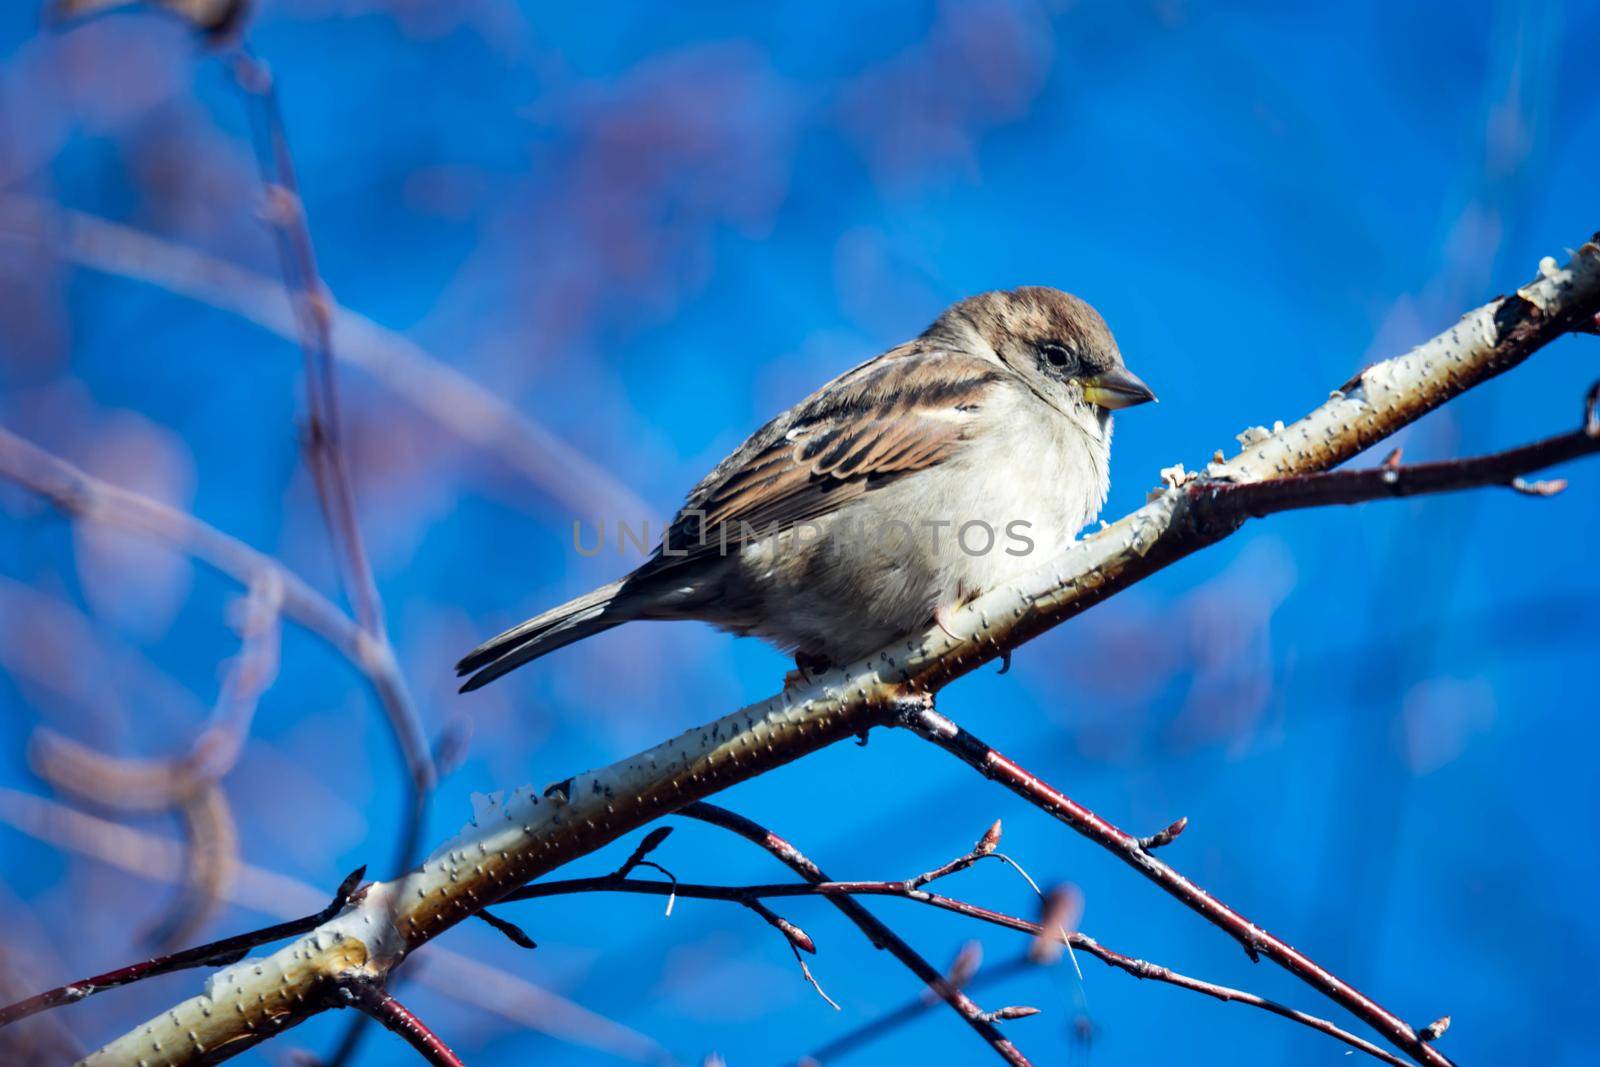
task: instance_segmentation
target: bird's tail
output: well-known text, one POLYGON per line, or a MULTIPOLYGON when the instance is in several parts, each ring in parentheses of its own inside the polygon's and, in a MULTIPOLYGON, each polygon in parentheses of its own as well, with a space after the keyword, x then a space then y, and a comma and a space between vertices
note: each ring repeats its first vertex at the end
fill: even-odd
POLYGON ((532 618, 485 642, 462 659, 456 666, 457 676, 471 675, 461 687, 462 693, 475 690, 523 664, 555 650, 628 621, 628 616, 611 610, 624 582, 617 581, 532 618))

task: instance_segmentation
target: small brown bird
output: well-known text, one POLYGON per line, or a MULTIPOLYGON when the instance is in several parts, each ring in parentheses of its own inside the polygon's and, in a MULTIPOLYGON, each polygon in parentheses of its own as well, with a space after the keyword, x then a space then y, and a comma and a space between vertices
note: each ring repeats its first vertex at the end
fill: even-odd
POLYGON ((949 307, 923 334, 843 374, 761 428, 696 486, 653 555, 627 577, 535 617, 479 646, 456 665, 470 691, 539 656, 628 621, 699 619, 736 634, 758 636, 793 654, 802 672, 852 662, 905 635, 943 622, 948 611, 1028 571, 1064 548, 1096 516, 1108 493, 1112 411, 1156 398, 1127 368, 1103 318, 1083 300, 1052 288, 1025 287, 976 295, 949 307))

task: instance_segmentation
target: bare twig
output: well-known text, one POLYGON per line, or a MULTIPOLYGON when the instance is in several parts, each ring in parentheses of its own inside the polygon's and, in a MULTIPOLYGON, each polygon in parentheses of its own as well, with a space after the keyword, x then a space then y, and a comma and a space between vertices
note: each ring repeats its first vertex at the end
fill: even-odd
POLYGON ((995 855, 1002 836, 1002 821, 997 819, 985 832, 974 847, 967 853, 935 868, 907 880, 905 884, 910 888, 917 888, 952 874, 965 870, 983 859, 995 855))
POLYGON ((314 914, 123 967, 53 989, 0 1009, 0 1028, 47 1009, 76 1002, 103 991, 158 975, 195 967, 225 965, 241 960, 252 948, 298 935, 315 928, 340 912, 351 899, 365 872, 365 866, 354 871, 343 880, 328 906, 314 914))
MULTIPOLYGON (((1138 978, 1162 982, 1222 1000, 1252 1006, 1309 1027, 1390 1064, 1403 1066, 1406 1061, 1328 1021, 1248 992, 1186 976, 1162 966, 1116 952, 1086 934, 1036 922, 918 888, 909 888, 906 880, 768 884, 736 886, 660 882, 607 876, 534 883, 507 899, 528 899, 592 892, 614 892, 660 896, 671 892, 682 898, 724 901, 748 906, 754 900, 822 895, 833 901, 861 896, 883 896, 911 901, 1031 935, 1038 940, 1057 940, 1138 978)), ((992 1012, 980 1017, 991 1023, 997 1020, 992 1012)))
POLYGON ((249 109, 264 198, 262 214, 276 238, 285 285, 292 299, 306 372, 307 408, 304 444, 339 567, 340 578, 353 605, 358 624, 376 639, 384 640, 385 628, 381 601, 360 534, 353 489, 343 453, 332 348, 330 303, 319 273, 274 80, 266 66, 241 47, 227 66, 249 109))
MULTIPOLYGON (((948 981, 934 966, 859 902, 848 896, 830 897, 836 908, 863 932, 875 947, 888 951, 959 1015, 1006 1062, 1018 1065, 1030 1062, 993 1023, 985 1020, 983 1010, 962 991, 961 983, 948 981)), ((830 881, 820 868, 788 841, 757 823, 720 806, 701 801, 683 807, 677 814, 721 827, 761 846, 812 885, 830 881)))
MULTIPOLYGON (((649 1037, 511 973, 436 944, 427 947, 427 966, 417 969, 417 981, 441 995, 513 1025, 610 1056, 658 1065, 672 1061, 665 1049, 649 1037)), ((169 837, 111 822, 40 797, 0 788, 0 821, 36 838, 155 882, 176 882, 183 876, 181 845, 169 837)), ((243 863, 237 879, 227 889, 230 904, 275 916, 314 906, 323 893, 315 887, 270 870, 243 863)))
POLYGON ((478 918, 494 928, 514 944, 525 949, 532 950, 537 948, 536 942, 524 931, 519 926, 486 910, 478 912, 478 918))
POLYGON ((663 844, 671 832, 671 827, 662 826, 650 831, 615 873, 619 877, 626 876, 639 866, 645 863, 648 855, 663 844))
MULTIPOLYGON (((331 332, 332 304, 321 279, 274 79, 268 69, 241 44, 228 66, 250 112, 256 155, 265 198, 263 214, 276 238, 285 285, 294 305, 306 375, 307 405, 304 446, 344 587, 354 609, 357 624, 374 647, 374 655, 391 665, 388 676, 401 695, 400 705, 413 717, 407 733, 422 733, 387 635, 382 603, 360 531, 353 489, 342 445, 331 332)), ((411 779, 411 803, 403 822, 395 869, 406 869, 413 861, 430 796, 438 777, 429 745, 402 746, 405 765, 411 779)))
POLYGON ((1586 406, 1583 428, 1516 448, 1480 456, 1412 465, 1399 465, 1397 449, 1380 467, 1285 476, 1265 481, 1236 483, 1199 479, 1186 487, 1190 503, 1204 522, 1215 513, 1224 521, 1233 521, 1240 513, 1255 517, 1296 509, 1499 486, 1538 496, 1552 495, 1566 486, 1564 481, 1527 483, 1524 476, 1583 456, 1600 453, 1600 426, 1595 423, 1592 404, 1586 406))
POLYGON ((1156 857, 1136 838, 1090 811, 955 724, 924 702, 908 702, 898 723, 921 736, 1118 856, 1169 894, 1238 940, 1253 960, 1266 956, 1369 1024, 1420 1063, 1443 1067, 1450 1062, 1426 1043, 1404 1021, 1285 942, 1254 924, 1156 857))
POLYGON ((339 985, 340 1000, 377 1021, 387 1029, 403 1038, 433 1067, 465 1067, 458 1056, 430 1029, 380 985, 370 980, 350 980, 339 985))
MULTIPOLYGON (((886 1036, 936 1008, 942 999, 931 987, 917 997, 829 1040, 800 1059, 797 1064, 807 1067, 830 1064, 850 1053, 886 1036)), ((982 953, 978 942, 972 941, 964 945, 943 978, 955 988, 975 990, 1002 978, 1012 976, 1031 966, 1025 956, 993 968, 978 972, 978 963, 982 953)))
MULTIPOLYGON (((989 591, 923 633, 904 638, 865 658, 602 769, 573 776, 568 789, 552 795, 526 788, 511 791, 409 875, 373 886, 360 905, 254 965, 221 1000, 195 995, 89 1056, 88 1067, 124 1062, 155 1038, 171 1042, 165 1054, 174 1066, 198 1062, 201 1048, 238 1054, 268 1037, 262 1003, 290 1006, 271 1026, 291 1025, 323 1009, 307 992, 351 970, 346 956, 325 947, 331 937, 363 945, 366 971, 387 974, 410 952, 514 889, 675 809, 886 722, 908 694, 934 691, 1147 576, 1225 537, 1247 519, 1243 512, 1222 526, 1198 522, 1183 488, 1176 486, 1004 587, 989 591)), ((1545 263, 1532 283, 1475 311, 1409 354, 1368 367, 1352 384, 1281 432, 1268 435, 1207 473, 1215 480, 1248 482, 1330 469, 1474 386, 1504 372, 1600 312, 1600 245, 1588 242, 1563 266, 1545 263)), ((1411 1057, 1432 1067, 1448 1062, 1394 1017, 1334 978, 1329 987, 1388 1028, 1384 1033, 1411 1057)))

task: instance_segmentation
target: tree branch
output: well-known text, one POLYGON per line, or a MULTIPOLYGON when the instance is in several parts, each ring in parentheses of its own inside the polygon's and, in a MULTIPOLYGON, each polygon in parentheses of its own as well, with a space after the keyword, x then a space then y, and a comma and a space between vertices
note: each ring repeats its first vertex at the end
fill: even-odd
MULTIPOLYGON (((829 897, 835 907, 859 929, 875 947, 889 952, 945 1002, 1006 1062, 1019 1065, 1029 1062, 974 1001, 862 904, 848 896, 829 897)), ((761 825, 724 808, 705 802, 696 802, 681 809, 677 814, 721 827, 761 846, 812 885, 830 881, 821 869, 789 842, 761 825)))
MULTIPOLYGON (((433 781, 428 741, 390 645, 377 640, 339 608, 281 562, 220 531, 192 515, 104 481, 0 427, 0 475, 39 494, 72 519, 120 526, 155 538, 250 589, 267 580, 277 585, 283 614, 323 640, 364 675, 375 693, 408 771, 408 779, 415 792, 433 781)), ((410 852, 409 829, 402 836, 403 851, 410 852)))
MULTIPOLYGON (((930 990, 924 990, 922 994, 905 1003, 830 1039, 796 1061, 795 1067, 817 1067, 828 1064, 895 1031, 936 1008, 943 1001, 930 990)), ((1002 980, 1034 966, 1026 954, 1001 966, 978 972, 982 954, 980 942, 968 941, 958 952, 950 967, 944 974, 944 979, 962 989, 975 989, 984 984, 1002 980)))
MULTIPOLYGON (((324 1009, 313 993, 325 983, 354 975, 382 979, 416 948, 530 880, 673 810, 890 720, 893 706, 911 693, 936 690, 1167 565, 1223 538, 1247 518, 1245 512, 1202 525, 1182 488, 1173 488, 1010 585, 989 591, 927 632, 907 637, 867 658, 611 765, 537 790, 518 788, 441 846, 416 871, 372 887, 359 904, 273 955, 217 974, 206 992, 173 1006, 85 1060, 91 1067, 147 1061, 171 1066, 230 1056, 324 1009)), ((1600 313, 1600 247, 1588 242, 1562 268, 1547 260, 1537 279, 1514 294, 1474 310, 1444 333, 1402 357, 1375 364, 1307 416, 1207 472, 1214 479, 1243 483, 1327 470, 1474 386, 1519 364, 1539 348, 1600 313)), ((1443 1057, 1424 1046, 1413 1056, 1428 1064, 1444 1063, 1443 1057)))
POLYGON ((592 892, 612 892, 722 901, 744 905, 760 899, 823 896, 836 903, 859 896, 884 896, 916 902, 979 921, 1069 945, 1135 977, 1169 984, 1221 1000, 1255 1007, 1306 1026, 1397 1067, 1405 1067, 1406 1062, 1374 1044, 1348 1032, 1329 1021, 1286 1006, 1253 993, 1189 977, 1162 966, 1116 952, 1081 931, 1053 930, 1046 925, 912 886, 913 880, 766 884, 742 886, 729 886, 633 879, 614 875, 533 883, 505 899, 524 900, 592 892))
POLYGON ((426 1062, 437 1067, 466 1067, 457 1055, 414 1014, 377 983, 359 979, 340 984, 340 994, 345 1003, 359 1010, 405 1040, 419 1053, 426 1062))
POLYGON ((1419 1062, 1434 1067, 1447 1067, 1450 1061, 1424 1042, 1408 1024, 1297 950, 1233 910, 1151 853, 1138 839, 1069 798, 925 704, 909 704, 898 723, 941 748, 1122 859, 1169 894, 1238 940, 1253 961, 1266 956, 1369 1024, 1419 1062))
POLYGON ((352 898, 365 872, 363 866, 353 872, 341 883, 328 907, 317 913, 134 964, 55 988, 0 1009, 0 1029, 44 1010, 80 1001, 100 992, 159 975, 190 968, 230 964, 242 959, 253 948, 295 936, 314 929, 338 914, 352 898))
POLYGON ((1234 483, 1201 478, 1186 485, 1189 505, 1206 522, 1224 522, 1240 514, 1261 517, 1283 511, 1498 486, 1537 496, 1553 495, 1565 488, 1565 481, 1526 483, 1523 476, 1584 456, 1600 453, 1600 423, 1595 420, 1593 399, 1589 400, 1582 428, 1512 449, 1476 457, 1400 466, 1398 449, 1380 467, 1288 476, 1260 482, 1234 483))
MULTIPOLYGON (((442 996, 519 1029, 539 1033, 604 1056, 651 1064, 670 1062, 668 1051, 652 1038, 521 977, 436 943, 425 949, 425 964, 410 974, 416 982, 442 996)), ((175 839, 106 820, 43 798, 0 787, 0 822, 37 839, 153 882, 176 882, 183 876, 181 848, 175 839)), ((242 862, 238 877, 228 888, 228 901, 241 908, 277 916, 312 907, 323 891, 277 872, 242 862)))
MULTIPOLYGON (((305 369, 307 400, 304 446, 342 583, 355 612, 356 622, 373 647, 373 656, 391 665, 389 679, 404 694, 404 681, 387 635, 382 602, 360 531, 353 488, 343 448, 331 332, 332 302, 321 279, 275 83, 270 71, 241 44, 227 65, 245 101, 254 133, 253 141, 265 200, 263 213, 276 238, 283 279, 294 308, 305 369)), ((411 780, 411 802, 403 824, 395 869, 404 869, 413 863, 430 795, 439 779, 430 748, 421 737, 421 726, 412 722, 409 733, 417 735, 401 748, 411 780)))
POLYGON ((307 409, 304 448, 318 489, 319 499, 343 584, 355 610, 357 623, 377 640, 386 640, 381 600, 359 530, 353 490, 343 452, 331 336, 331 303, 321 279, 275 85, 269 69, 241 46, 227 66, 245 102, 255 135, 253 140, 264 199, 263 213, 276 239, 283 279, 295 312, 297 335, 304 361, 307 392, 307 409))
MULTIPOLYGON (((654 510, 604 466, 496 393, 471 379, 406 336, 336 302, 331 302, 333 352, 339 363, 358 369, 451 435, 493 457, 576 516, 650 516, 654 510)), ((298 338, 298 322, 280 281, 161 237, 90 214, 14 195, 0 195, 0 232, 40 244, 77 267, 145 283, 232 314, 292 341, 298 338)))

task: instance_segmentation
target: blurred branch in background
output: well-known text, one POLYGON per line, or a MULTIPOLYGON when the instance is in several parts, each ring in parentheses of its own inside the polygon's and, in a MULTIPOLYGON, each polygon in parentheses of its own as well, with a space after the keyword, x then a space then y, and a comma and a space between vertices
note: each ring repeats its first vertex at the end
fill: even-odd
MULTIPOLYGON (((1493 456, 1401 467, 1397 455, 1371 471, 1326 470, 1462 391, 1510 367, 1562 330, 1594 330, 1593 247, 1566 273, 1550 263, 1540 282, 1473 315, 1418 356, 1367 371, 1301 424, 1246 440, 1246 455, 1188 476, 1179 469, 1148 506, 1060 560, 1049 578, 979 603, 951 629, 912 638, 806 692, 790 692, 601 771, 493 803, 408 878, 374 886, 303 940, 245 970, 218 973, 203 996, 178 1006, 101 1057, 118 1062, 186 1062, 220 1058, 326 1007, 353 1004, 383 1017, 435 1063, 459 1062, 386 993, 384 982, 414 974, 486 1009, 496 1000, 520 1002, 527 1025, 569 1022, 582 1042, 630 1049, 636 1059, 667 1059, 655 1044, 575 1008, 541 1002, 542 992, 428 941, 508 890, 676 807, 875 725, 909 725, 1113 852, 1258 954, 1267 954, 1370 1023, 1417 1061, 1438 1064, 1441 1023, 1416 1031, 1331 972, 1290 948, 1153 856, 1184 824, 1141 838, 1123 832, 937 714, 930 694, 959 676, 1261 515, 1296 508, 1497 484, 1545 496, 1563 483, 1520 481, 1542 466, 1595 451, 1600 428, 1591 391, 1583 430, 1493 456), (414 951, 422 967, 394 970, 414 951)), ((74 263, 147 281, 237 313, 301 344, 309 398, 305 452, 354 620, 267 556, 268 570, 220 568, 247 586, 239 645, 205 727, 155 758, 117 757, 40 727, 34 734, 34 768, 55 785, 113 811, 175 811, 183 821, 184 847, 32 798, 0 791, 0 814, 132 868, 152 865, 188 887, 172 920, 200 926, 209 907, 272 887, 269 908, 309 894, 308 912, 327 899, 315 890, 242 864, 222 778, 234 768, 276 661, 280 611, 294 621, 297 595, 319 599, 337 636, 322 635, 372 681, 405 754, 418 800, 436 774, 399 668, 356 520, 355 496, 340 445, 334 362, 363 367, 442 426, 506 463, 551 497, 584 513, 649 514, 610 474, 406 339, 335 306, 320 277, 271 76, 248 52, 218 53, 244 97, 285 284, 118 224, 17 198, 0 199, 0 228, 74 263)), ((985 1038, 1028 1008, 983 1012, 964 991, 1024 960, 975 976, 967 958, 942 975, 850 894, 898 895, 1035 936, 1034 951, 1075 943, 1123 970, 1287 1016, 1396 1064, 1401 1059, 1325 1021, 1232 988, 1196 981, 1088 944, 1053 896, 1038 924, 926 892, 920 885, 977 861, 982 847, 919 878, 896 883, 832 883, 784 840, 727 812, 697 802, 679 811, 739 832, 790 865, 807 884, 712 886, 628 879, 667 831, 653 831, 603 889, 733 900, 780 929, 799 959, 811 939, 759 901, 761 896, 824 895, 880 947, 886 947, 985 1038)), ((964 132, 957 69, 978 68, 1000 112, 1023 109, 1051 69, 1025 46, 1051 47, 1049 26, 998 17, 995 6, 941 9, 927 38, 843 95, 844 124, 870 144, 879 128, 895 131, 872 156, 880 171, 924 151, 978 159, 964 132), (919 126, 920 94, 936 82, 934 98, 934 128, 919 126)), ((1494 278, 1507 181, 1464 211, 1450 240, 1455 288, 1435 291, 1427 319, 1452 311, 1494 278)), ((702 135, 692 105, 688 133, 664 127, 642 97, 673 88, 668 78, 614 104, 612 121, 628 127, 610 158, 622 171, 649 171, 663 142, 691 155, 719 156, 722 141, 702 135)), ((102 481, 94 503, 74 499, 93 479, 16 437, 0 437, 0 468, 21 470, 67 513, 85 521, 121 492, 102 481)), ((205 29, 207 44, 230 48, 247 5, 239 0, 165 0, 159 4, 205 29)), ((639 220, 595 229, 593 245, 632 265, 647 226, 639 220)), ((1502 148, 1521 144, 1520 73, 1489 120, 1502 148)), ((1361 854, 1370 868, 1400 836, 1393 825, 1376 834, 1337 803, 1330 806, 1352 836, 1379 840, 1361 854)), ((95 696, 34 662, 12 668, 90 706, 95 696)), ((596 217, 613 218, 602 166, 578 175, 596 217)), ((183 539, 223 538, 224 555, 251 552, 171 507, 183 539)), ((1425 526, 1396 540, 1407 552, 1434 553, 1425 526)), ((534 283, 552 307, 571 298, 575 287, 534 283)), ((1514 45, 1515 71, 1556 69, 1514 45)), ((738 94, 715 91, 692 97, 717 114, 738 94)), ((118 7, 116 0, 61 0, 62 11, 118 7)), ((1376 929, 1382 915, 1362 905, 1346 923, 1376 929)), ((1014 1065, 1028 1061, 1002 1037, 989 1044, 1014 1065)), ((533 883, 529 897, 578 887, 570 881, 533 883)), ((151 531, 151 502, 147 497, 130 524, 151 531)), ((518 228, 508 240, 549 239, 535 224, 518 228)), ((25 1027, 29 1037, 57 1027, 49 1016, 25 1027)), ((633 268, 618 274, 632 286, 648 278, 633 268)), ((1461 555, 1464 536, 1431 565, 1461 555)), ((1154 271, 1128 283, 1142 296, 1154 271)))
POLYGON ((0 1027, 6 1026, 53 1007, 77 1002, 100 992, 162 974, 203 966, 219 966, 239 961, 253 948, 311 930, 335 915, 345 907, 361 882, 365 869, 360 867, 341 883, 328 906, 311 915, 131 965, 65 985, 0 1009, 0 1027))
MULTIPOLYGON (((497 395, 426 351, 414 341, 328 299, 334 357, 369 376, 462 441, 503 463, 546 497, 578 516, 649 516, 653 510, 605 468, 497 395)), ((17 196, 0 196, 0 233, 39 244, 77 266, 149 284, 233 314, 293 341, 298 325, 281 283, 202 252, 86 213, 17 196)))
MULTIPOLYGON (((414 788, 422 789, 424 769, 432 766, 426 738, 408 696, 391 647, 377 640, 280 562, 232 538, 188 514, 100 480, 0 428, 0 475, 40 494, 76 520, 123 527, 162 541, 251 589, 265 583, 276 592, 283 613, 328 643, 367 678, 378 698, 407 765, 414 788)), ((239 729, 248 728, 249 718, 237 710, 230 713, 234 722, 228 745, 237 743, 239 729)), ((238 753, 225 745, 223 751, 230 762, 238 753)), ((402 841, 408 855, 411 846, 402 841)))
POLYGON ((239 859, 238 833, 222 780, 232 770, 244 748, 260 698, 277 673, 283 585, 277 571, 260 571, 240 605, 241 649, 225 673, 209 724, 185 753, 163 760, 140 760, 100 752, 47 729, 36 731, 32 756, 34 770, 53 785, 101 807, 122 811, 167 811, 179 814, 185 833, 187 859, 183 893, 151 940, 159 946, 175 946, 193 938, 206 924, 224 898, 239 859))
POLYGON ((356 621, 377 659, 389 664, 387 675, 404 728, 401 750, 411 781, 411 805, 401 833, 394 867, 404 869, 414 861, 431 793, 438 781, 438 770, 388 636, 383 606, 360 530, 353 488, 343 447, 331 335, 331 302, 320 276, 275 84, 269 70, 241 46, 226 61, 249 110, 264 200, 262 214, 276 236, 281 269, 294 313, 305 366, 307 411, 302 444, 317 487, 321 508, 346 595, 353 605, 356 621))
MULTIPOLYGON (((951 682, 1182 558, 1225 539, 1266 508, 1233 487, 1316 474, 1346 461, 1425 414, 1517 365, 1557 337, 1590 327, 1600 307, 1600 245, 1590 242, 1563 267, 1547 259, 1532 283, 1470 312, 1448 330, 1404 355, 1372 365, 1331 394, 1327 401, 1288 427, 1243 434, 1244 450, 1230 460, 1219 456, 1198 476, 1174 470, 1145 506, 1076 544, 1013 586, 986 593, 927 632, 897 642, 874 655, 602 769, 571 777, 538 792, 525 787, 483 804, 469 827, 439 846, 419 868, 396 881, 375 883, 346 912, 272 955, 215 975, 205 990, 89 1056, 88 1065, 122 1064, 159 1051, 163 1062, 178 1066, 235 1054, 325 1009, 343 984, 383 982, 411 951, 535 879, 664 814, 876 726, 905 724, 1114 853, 1257 955, 1271 959, 1378 1031, 1395 1049, 1427 1067, 1451 1064, 1434 1046, 1444 1021, 1417 1029, 1150 855, 1182 830, 1181 822, 1145 839, 1127 835, 934 712, 934 694, 951 682)), ((1497 463, 1464 468, 1502 482, 1514 472, 1497 463)), ((1525 465, 1561 457, 1537 449, 1521 453, 1525 465)), ((1369 491, 1391 496, 1388 475, 1380 472, 1369 491)), ((1590 404, 1583 434, 1600 433, 1590 404)))
MULTIPOLYGON (((429 947, 415 976, 419 983, 441 995, 501 1019, 521 1030, 546 1034, 558 1040, 637 1063, 671 1063, 673 1058, 652 1039, 513 974, 439 946, 429 947)), ((185 859, 182 844, 169 838, 115 823, 27 793, 0 788, 0 821, 26 834, 157 883, 176 883, 183 878, 185 859)), ((325 892, 298 880, 243 862, 227 890, 228 903, 266 915, 285 918, 313 912, 327 901, 325 892)), ((16 1032, 32 1033, 35 1027, 53 1025, 48 1015, 0 1032, 8 1038, 16 1032)))
MULTIPOLYGON (((1061 940, 1045 937, 1035 940, 1034 945, 1017 956, 997 966, 982 968, 981 943, 975 940, 966 942, 957 953, 944 978, 958 987, 975 991, 1005 981, 1039 967, 1057 962, 1064 944, 1061 940), (1050 951, 1041 952, 1041 946, 1050 951)), ((795 1067, 820 1067, 824 1064, 832 1064, 857 1050, 868 1046, 920 1018, 938 1005, 939 1001, 931 990, 916 998, 828 1041, 795 1061, 795 1067)), ((1055 929, 1060 925, 1046 918, 1041 924, 1047 931, 1055 929)), ((1080 1017, 1079 1024, 1086 1024, 1087 1020, 1080 1017)))
MULTIPOLYGON (((51 1064, 76 1062, 84 1053, 83 1047, 61 1020, 46 1016, 37 1026, 8 1029, 0 1035, 0 1057, 4 1057, 4 1062, 16 1064, 51 1064)), ((18 965, 9 946, 0 946, 0 997, 8 1001, 23 997, 38 985, 32 973, 18 965)))

